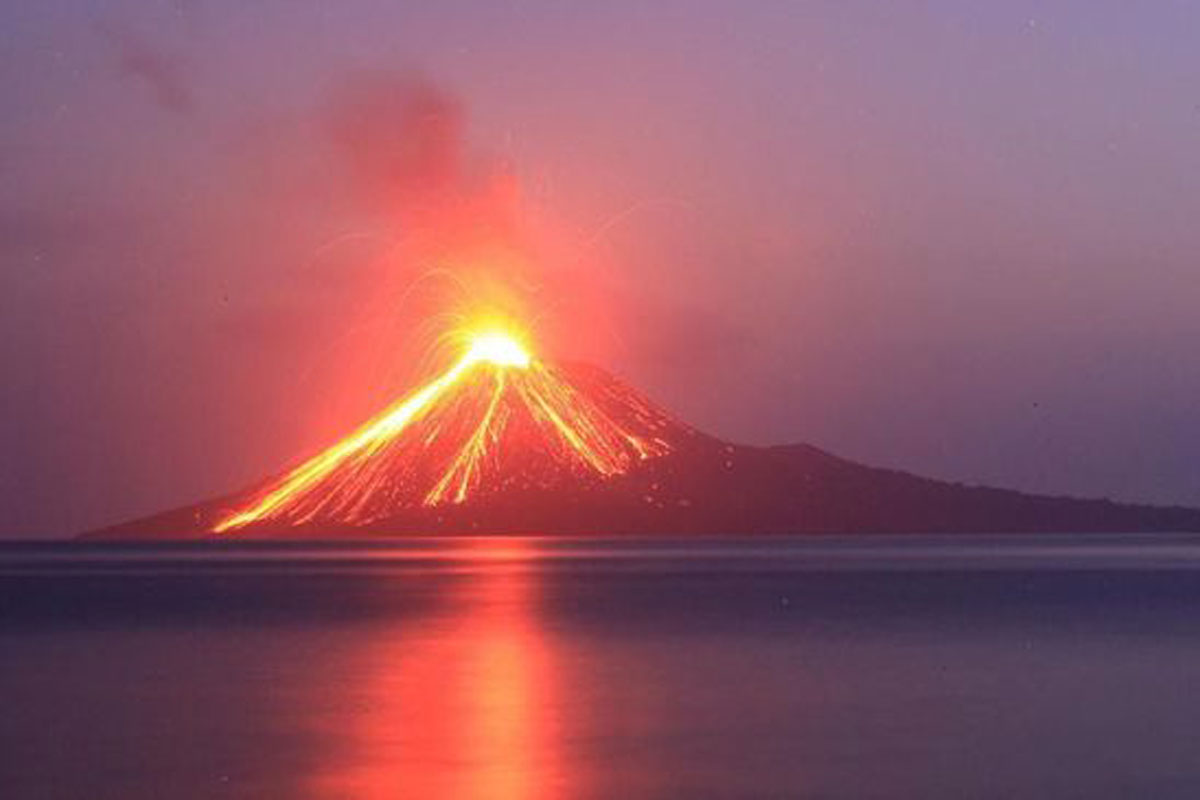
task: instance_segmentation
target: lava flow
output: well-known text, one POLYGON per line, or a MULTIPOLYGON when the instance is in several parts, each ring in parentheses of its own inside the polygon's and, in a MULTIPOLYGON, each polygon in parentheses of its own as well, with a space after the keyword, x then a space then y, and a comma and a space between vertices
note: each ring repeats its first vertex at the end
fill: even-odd
POLYGON ((322 522, 363 526, 401 509, 456 503, 495 493, 609 478, 624 473, 637 463, 670 451, 665 431, 674 423, 644 400, 619 385, 589 380, 577 370, 551 365, 533 357, 518 335, 493 329, 466 336, 464 352, 449 369, 388 408, 347 437, 307 461, 251 497, 245 505, 220 519, 211 529, 219 534, 262 523, 291 526, 322 522))

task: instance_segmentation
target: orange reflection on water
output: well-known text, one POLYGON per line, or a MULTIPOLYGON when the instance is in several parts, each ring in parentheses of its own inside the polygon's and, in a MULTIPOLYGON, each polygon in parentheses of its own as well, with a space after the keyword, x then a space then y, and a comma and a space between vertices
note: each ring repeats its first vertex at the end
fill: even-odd
POLYGON ((535 545, 513 539, 472 541, 463 545, 471 565, 456 580, 450 604, 422 618, 383 629, 383 635, 372 644, 359 673, 346 679, 363 681, 346 695, 359 707, 335 710, 334 720, 349 718, 348 731, 329 731, 346 746, 320 773, 314 788, 319 796, 371 800, 436 797, 495 799, 557 797, 567 780, 557 716, 559 682, 551 644, 538 619, 538 566, 529 557, 535 545))

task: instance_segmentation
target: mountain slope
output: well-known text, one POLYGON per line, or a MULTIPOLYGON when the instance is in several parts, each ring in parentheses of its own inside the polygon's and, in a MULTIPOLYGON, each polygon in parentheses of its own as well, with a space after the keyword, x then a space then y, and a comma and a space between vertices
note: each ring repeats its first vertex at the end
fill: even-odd
POLYGON ((365 526, 405 510, 483 500, 499 494, 592 486, 669 451, 668 439, 678 437, 684 429, 636 394, 596 370, 531 363, 519 369, 491 363, 475 363, 463 374, 453 370, 390 408, 351 435, 267 486, 240 509, 214 525, 218 533, 269 523, 291 526, 308 524, 365 526), (453 376, 443 387, 438 381, 453 376))
POLYGON ((239 494, 94 532, 102 538, 307 537, 491 533, 568 534, 772 534, 829 532, 996 532, 1200 531, 1200 510, 1115 504, 1107 501, 1046 497, 988 488, 963 486, 855 464, 806 445, 759 448, 728 444, 680 424, 623 383, 594 367, 537 363, 513 350, 469 355, 437 379, 385 411, 345 439, 285 474, 239 494))

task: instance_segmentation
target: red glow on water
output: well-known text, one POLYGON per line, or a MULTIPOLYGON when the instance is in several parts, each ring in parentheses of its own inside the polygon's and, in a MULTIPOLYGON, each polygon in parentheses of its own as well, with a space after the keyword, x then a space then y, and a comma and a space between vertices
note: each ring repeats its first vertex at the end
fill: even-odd
POLYGON ((369 664, 354 695, 362 705, 352 716, 353 727, 342 738, 346 747, 318 776, 313 787, 319 796, 368 800, 438 797, 538 800, 553 797, 570 781, 557 712, 560 682, 554 650, 539 622, 537 573, 526 562, 530 546, 518 540, 482 541, 468 544, 464 555, 475 563, 454 606, 420 618, 410 627, 399 625, 382 636, 369 655, 369 664))

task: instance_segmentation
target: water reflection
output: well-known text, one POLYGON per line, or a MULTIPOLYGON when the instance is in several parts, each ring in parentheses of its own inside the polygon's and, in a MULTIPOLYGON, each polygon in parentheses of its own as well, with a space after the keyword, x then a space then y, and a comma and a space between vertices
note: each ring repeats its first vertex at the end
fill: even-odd
POLYGON ((324 545, 270 544, 230 548, 158 546, 125 550, 24 548, 0 562, 0 797, 103 797, 203 800, 428 798, 921 797, 1200 797, 1200 771, 1193 734, 1200 706, 1195 677, 1200 657, 1200 549, 1169 569, 1154 568, 1146 549, 1178 547, 1177 539, 1086 541, 1068 558, 1054 538, 1021 539, 999 557, 983 554, 974 538, 957 553, 945 542, 900 557, 892 540, 865 543, 857 538, 825 541, 739 542, 453 540, 324 545))
POLYGON ((345 731, 324 731, 338 749, 317 771, 312 792, 318 797, 379 799, 408 797, 511 798, 551 798, 566 782, 557 697, 561 684, 554 641, 539 617, 539 569, 528 544, 517 540, 476 540, 462 543, 472 564, 455 578, 457 584, 434 613, 412 620, 381 625, 345 679, 360 682, 343 693, 352 707, 334 710, 326 726, 348 725, 345 731))

